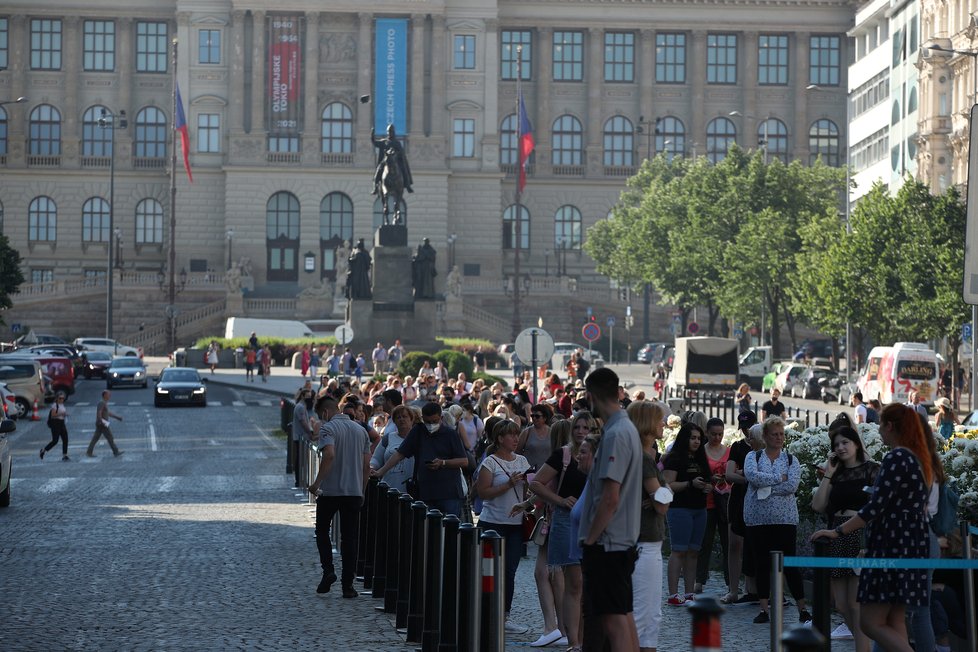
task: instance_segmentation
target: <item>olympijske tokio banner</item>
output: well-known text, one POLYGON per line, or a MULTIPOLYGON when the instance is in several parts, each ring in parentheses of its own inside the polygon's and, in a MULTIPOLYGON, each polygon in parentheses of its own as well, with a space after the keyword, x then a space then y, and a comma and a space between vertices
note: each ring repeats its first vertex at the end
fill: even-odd
POLYGON ((407 124, 408 28, 408 19, 385 18, 375 20, 375 58, 374 127, 378 134, 384 133, 389 124, 394 124, 397 136, 402 137, 407 134, 407 124))
POLYGON ((268 88, 267 101, 268 131, 274 135, 298 135, 301 122, 301 82, 302 78, 301 65, 301 32, 304 19, 299 15, 292 16, 275 15, 268 18, 268 88))

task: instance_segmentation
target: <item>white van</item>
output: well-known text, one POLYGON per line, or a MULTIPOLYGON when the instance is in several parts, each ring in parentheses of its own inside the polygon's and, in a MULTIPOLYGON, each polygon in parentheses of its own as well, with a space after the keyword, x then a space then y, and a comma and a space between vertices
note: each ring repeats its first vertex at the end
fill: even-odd
POLYGON ((310 328, 304 322, 287 320, 232 317, 227 319, 225 331, 225 338, 229 339, 239 337, 248 338, 252 332, 256 333, 259 339, 266 337, 271 337, 288 339, 310 337, 314 336, 310 328))
POLYGON ((857 379, 857 388, 862 394, 865 401, 876 398, 883 404, 894 403, 907 403, 911 390, 917 390, 923 405, 933 405, 939 383, 939 361, 937 353, 922 343, 899 342, 891 346, 877 346, 871 350, 866 362, 857 379))

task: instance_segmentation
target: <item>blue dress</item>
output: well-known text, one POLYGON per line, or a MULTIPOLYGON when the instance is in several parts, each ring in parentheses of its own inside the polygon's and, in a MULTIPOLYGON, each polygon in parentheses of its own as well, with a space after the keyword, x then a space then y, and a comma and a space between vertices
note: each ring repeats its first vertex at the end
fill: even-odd
MULTIPOLYGON (((895 448, 883 458, 870 500, 858 513, 867 523, 867 558, 916 558, 925 559, 929 557, 929 543, 926 511, 928 492, 922 470, 915 456, 906 448, 895 448)), ((927 571, 922 569, 866 569, 860 573, 858 596, 859 603, 892 603, 916 606, 927 604, 928 594, 927 571)))

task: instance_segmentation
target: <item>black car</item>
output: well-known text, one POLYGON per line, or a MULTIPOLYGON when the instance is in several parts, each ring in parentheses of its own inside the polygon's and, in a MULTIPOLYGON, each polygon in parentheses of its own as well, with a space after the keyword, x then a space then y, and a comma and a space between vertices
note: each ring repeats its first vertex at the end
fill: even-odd
POLYGON ((197 405, 205 408, 207 404, 205 380, 201 377, 196 369, 187 367, 168 367, 161 372, 154 389, 154 404, 158 407, 178 404, 197 405))
POLYGON ((811 367, 803 372, 791 386, 790 393, 792 397, 807 399, 820 399, 822 396, 822 385, 838 378, 838 373, 830 369, 819 367, 811 367), (821 379, 825 379, 824 384, 821 379))
POLYGON ((148 383, 147 371, 143 361, 135 357, 126 356, 113 358, 105 373, 107 390, 121 385, 147 387, 148 383))
POLYGON ((104 378, 106 375, 106 371, 112 362, 112 357, 110 354, 101 352, 86 352, 83 358, 83 362, 82 373, 86 379, 90 379, 94 377, 104 378))

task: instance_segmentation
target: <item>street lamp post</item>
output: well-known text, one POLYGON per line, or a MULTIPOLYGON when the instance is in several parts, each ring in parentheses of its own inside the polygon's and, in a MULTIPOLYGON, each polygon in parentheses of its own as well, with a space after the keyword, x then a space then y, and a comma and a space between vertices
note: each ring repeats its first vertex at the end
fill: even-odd
POLYGON ((232 265, 232 253, 233 243, 234 229, 229 227, 226 232, 226 237, 228 246, 227 269, 230 270, 232 265))
POLYGON ((448 253, 447 262, 447 272, 450 274, 455 264, 455 244, 458 238, 457 233, 452 233, 447 236, 448 253))
MULTIPOLYGON (((976 360, 978 360, 978 334, 975 329, 978 325, 978 305, 972 305, 971 365, 972 372, 971 393, 971 409, 978 405, 978 385, 975 381, 978 376, 975 372, 976 360)), ((959 50, 951 48, 946 48, 936 45, 928 46, 928 50, 968 56, 972 59, 973 79, 973 102, 978 106, 978 50, 959 50)))
POLYGON ((109 235, 106 283, 107 290, 106 297, 106 339, 113 339, 113 258, 114 248, 111 239, 115 233, 114 220, 114 188, 115 166, 114 134, 116 128, 125 129, 127 125, 124 111, 120 110, 118 116, 102 107, 98 123, 100 128, 109 130, 110 185, 109 190, 109 218, 108 231, 109 235))

